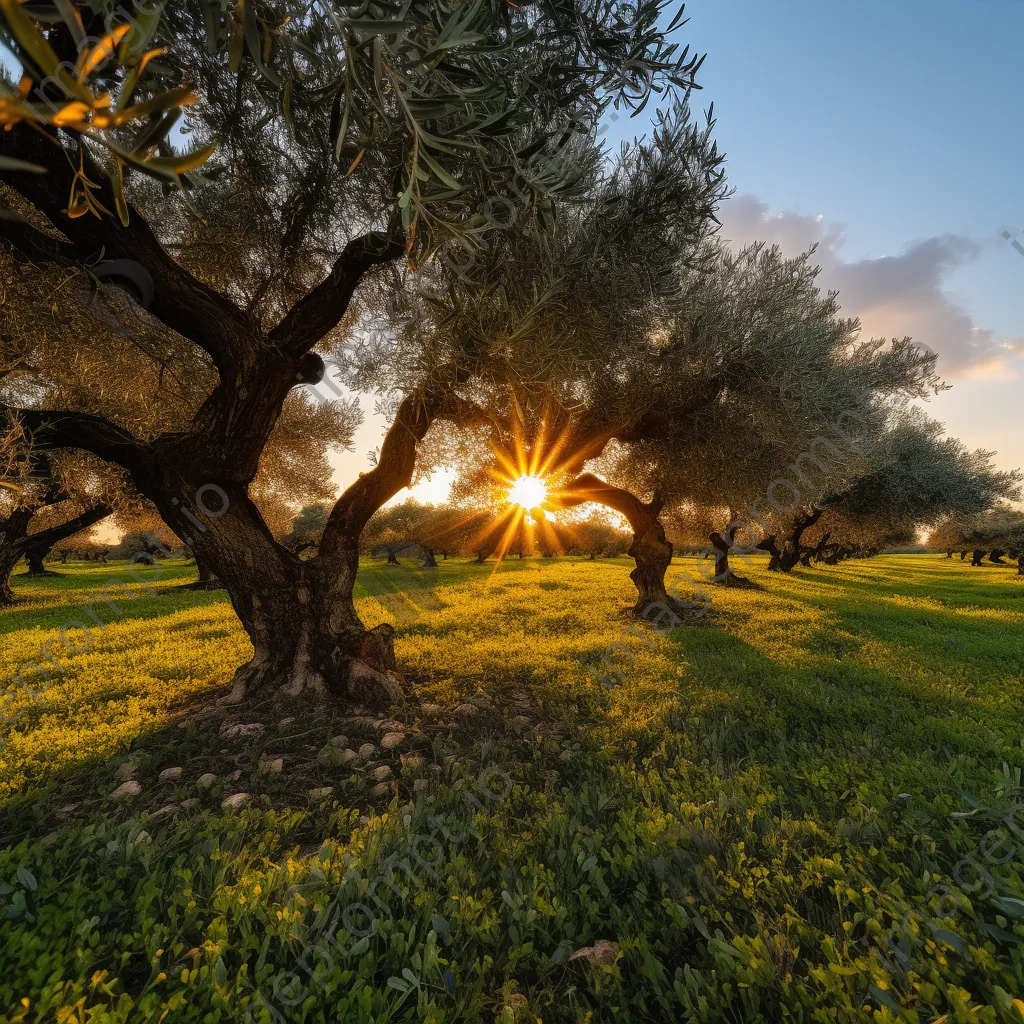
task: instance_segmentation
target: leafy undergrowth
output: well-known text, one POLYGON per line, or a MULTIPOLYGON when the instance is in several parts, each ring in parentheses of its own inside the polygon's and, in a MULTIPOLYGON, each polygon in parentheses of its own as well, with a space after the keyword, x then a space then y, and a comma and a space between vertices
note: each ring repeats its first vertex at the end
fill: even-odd
MULTIPOLYGON (((158 594, 147 569, 131 582, 125 565, 68 567, 66 578, 18 586, 24 602, 0 615, 6 744, 0 752, 0 915, 0 1021, 502 1021, 1024 1021, 1024 739, 1024 582, 1004 567, 973 568, 935 556, 892 556, 778 576, 752 565, 760 590, 715 589, 708 624, 659 634, 620 615, 631 594, 627 561, 527 560, 481 567, 450 559, 434 575, 367 564, 360 593, 365 621, 391 620, 412 696, 388 721, 297 703, 215 704, 249 647, 222 593, 158 594)), ((160 585, 191 578, 187 567, 159 566, 160 585)))

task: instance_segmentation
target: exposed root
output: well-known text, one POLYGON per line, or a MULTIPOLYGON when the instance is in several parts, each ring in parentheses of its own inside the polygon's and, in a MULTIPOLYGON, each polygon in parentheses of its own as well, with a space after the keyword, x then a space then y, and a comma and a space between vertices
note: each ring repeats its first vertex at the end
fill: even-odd
POLYGON ((401 677, 398 673, 393 644, 394 629, 387 623, 365 633, 358 658, 338 656, 337 669, 325 676, 309 656, 306 645, 302 642, 289 665, 266 650, 258 650, 247 664, 239 667, 234 676, 230 692, 217 700, 218 705, 238 704, 250 695, 276 693, 292 699, 305 695, 316 700, 324 700, 332 696, 343 705, 360 704, 383 710, 406 697, 401 677))
POLYGON ((639 618, 660 629, 669 629, 679 625, 695 624, 705 618, 707 613, 707 606, 696 602, 692 603, 683 602, 675 598, 667 596, 663 599, 647 600, 640 598, 635 605, 624 609, 623 614, 639 618), (673 617, 678 621, 673 622, 673 617))
POLYGON ((355 702, 376 708, 385 708, 404 698, 404 693, 400 678, 395 672, 376 670, 361 659, 356 659, 350 664, 347 689, 348 695, 355 702))

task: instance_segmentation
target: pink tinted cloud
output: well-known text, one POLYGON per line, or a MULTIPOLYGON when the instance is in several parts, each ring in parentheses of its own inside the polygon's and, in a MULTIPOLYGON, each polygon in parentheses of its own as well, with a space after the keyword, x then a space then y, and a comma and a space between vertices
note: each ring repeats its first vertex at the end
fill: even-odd
POLYGON ((909 337, 939 353, 939 373, 948 378, 1012 379, 1017 375, 1011 364, 1015 357, 1024 355, 1024 338, 1000 339, 995 332, 974 323, 970 315, 943 291, 943 279, 950 270, 979 256, 980 246, 972 240, 952 235, 937 236, 912 244, 898 255, 848 262, 840 255, 846 236, 841 226, 826 223, 823 218, 787 212, 774 215, 755 195, 743 195, 727 201, 718 215, 722 223, 720 235, 736 247, 759 239, 779 246, 788 255, 794 255, 817 243, 815 258, 822 268, 819 282, 823 288, 838 291, 843 312, 860 318, 864 337, 909 337))

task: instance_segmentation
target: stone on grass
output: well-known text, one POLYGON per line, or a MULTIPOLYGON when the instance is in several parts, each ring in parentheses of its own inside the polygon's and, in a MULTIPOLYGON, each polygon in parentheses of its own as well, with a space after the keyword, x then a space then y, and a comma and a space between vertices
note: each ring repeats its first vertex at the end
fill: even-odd
POLYGON ((250 794, 241 792, 230 795, 221 801, 221 808, 225 810, 237 810, 243 808, 250 802, 251 798, 250 794))
POLYGON ((319 801, 325 800, 333 795, 335 787, 327 786, 325 787, 315 788, 308 790, 308 796, 310 800, 319 801))
POLYGON ((582 959, 593 965, 613 965, 619 956, 620 947, 616 942, 602 939, 596 941, 593 946, 579 949, 570 955, 568 961, 573 961, 582 959))
POLYGON ((233 782, 237 782, 241 778, 242 774, 242 770, 237 770, 229 775, 229 781, 233 782))
POLYGON ((111 798, 119 800, 136 796, 141 793, 142 788, 138 782, 133 780, 128 780, 114 790, 110 795, 111 798))
POLYGON ((261 764, 262 771, 268 774, 281 774, 284 762, 282 757, 278 757, 272 759, 264 760, 261 764))
POLYGON ((381 797, 389 793, 389 785, 385 782, 381 782, 370 789, 370 796, 377 798, 381 797))
POLYGON ((159 781, 162 782, 175 781, 181 778, 183 770, 181 767, 169 767, 160 772, 159 777, 159 781))
POLYGON ((386 719, 375 723, 376 728, 382 733, 399 732, 404 728, 402 723, 393 719, 386 719))
POLYGON ((371 743, 365 743, 358 749, 358 755, 361 759, 366 760, 370 759, 376 752, 376 747, 371 743))
POLYGON ((202 789, 209 789, 217 780, 217 775, 210 773, 205 773, 196 780, 196 786, 202 789))
POLYGON ((265 730, 265 726, 260 723, 250 723, 246 724, 237 724, 231 725, 225 724, 221 729, 220 733, 223 738, 230 739, 260 737, 265 730))
POLYGON ((121 764, 116 773, 116 777, 122 781, 132 779, 137 771, 137 765, 131 761, 121 764))
POLYGON ((392 773, 392 769, 387 765, 381 765, 373 770, 372 775, 375 780, 379 782, 390 777, 392 773))
POLYGON ((435 716, 441 713, 442 709, 441 706, 435 703, 425 703, 421 705, 422 713, 429 716, 435 716))
POLYGON ((341 752, 340 758, 343 765, 359 759, 359 754, 350 748, 347 748, 341 752))
POLYGON ((173 803, 162 807, 158 810, 149 815, 150 820, 156 820, 165 816, 177 813, 179 807, 173 803))
POLYGON ((190 810, 194 809, 200 805, 200 800, 197 798, 189 798, 182 801, 180 807, 185 810, 190 810))
POLYGON ((462 703, 454 709, 453 714, 459 718, 469 718, 475 716, 479 711, 476 705, 469 703, 462 703))
POLYGON ((401 744, 405 738, 405 734, 399 731, 386 733, 382 738, 380 742, 381 746, 384 750, 392 750, 401 744))
POLYGON ((333 737, 330 742, 331 746, 338 748, 346 748, 348 745, 348 737, 344 735, 340 734, 333 737))

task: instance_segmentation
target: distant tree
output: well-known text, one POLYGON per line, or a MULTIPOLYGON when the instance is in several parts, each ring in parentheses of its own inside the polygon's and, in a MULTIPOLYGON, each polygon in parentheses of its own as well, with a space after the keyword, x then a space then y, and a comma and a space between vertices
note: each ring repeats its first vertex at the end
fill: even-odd
POLYGON ((594 513, 587 518, 566 528, 565 533, 572 541, 571 548, 590 556, 591 560, 600 557, 614 557, 624 553, 630 545, 630 535, 612 524, 606 516, 600 513, 594 513))
POLYGON ((818 531, 827 529, 833 551, 823 561, 836 561, 853 554, 874 553, 885 547, 908 542, 918 530, 937 523, 950 516, 966 518, 984 513, 999 501, 1019 496, 1020 473, 995 470, 990 452, 968 450, 958 439, 944 436, 943 426, 916 409, 896 416, 888 430, 874 443, 872 457, 874 468, 853 480, 846 489, 827 495, 811 508, 818 531))
POLYGON ((987 553, 989 561, 995 564, 1004 564, 1002 556, 1007 555, 1018 564, 1018 574, 1024 576, 1024 513, 1001 501, 994 507, 978 515, 953 515, 942 520, 930 534, 928 539, 929 547, 957 548, 961 549, 961 562, 968 551, 972 554, 972 565, 981 565, 987 553))
MULTIPOLYGON (((778 250, 755 244, 736 254, 658 223, 680 189, 678 155, 661 135, 645 161, 634 166, 627 158, 606 187, 615 217, 582 217, 565 223, 564 251, 600 252, 601 258, 563 282, 557 261, 513 253, 505 272, 515 283, 464 310, 465 319, 502 354, 501 379, 467 389, 458 414, 472 449, 476 433, 489 435, 489 449, 509 454, 525 448, 551 482, 546 509, 553 512, 591 503, 605 505, 630 523, 637 616, 668 606, 685 615, 688 605, 667 595, 664 578, 673 554, 661 513, 690 503, 708 508, 748 510, 804 447, 847 417, 872 430, 885 419, 878 406, 886 396, 925 396, 938 388, 934 359, 905 339, 860 341, 858 323, 841 316, 835 296, 820 293, 810 254, 786 260, 778 250), (534 313, 531 296, 546 288, 549 278, 560 280, 558 317, 534 313), (634 268, 650 266, 650 251, 658 251, 658 287, 654 296, 641 290, 634 268), (553 356, 537 351, 543 338, 558 339, 553 356), (530 338, 519 338, 515 324, 529 322, 530 338), (619 232, 611 246, 604 240, 612 222, 619 232), (622 296, 633 288, 635 303, 622 296)), ((756 529, 757 513, 743 511, 746 535, 756 529)), ((739 526, 724 523, 714 533, 735 535, 739 526)), ((666 224, 686 219, 678 207, 666 224)))
POLYGON ((43 564, 52 549, 109 516, 123 496, 123 483, 117 473, 95 460, 80 454, 60 453, 48 454, 31 451, 18 457, 25 460, 28 468, 18 471, 18 487, 0 490, 0 605, 13 603, 15 597, 10 585, 11 573, 23 557, 28 563, 27 576, 55 575, 43 564))

